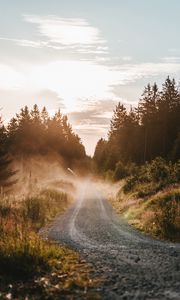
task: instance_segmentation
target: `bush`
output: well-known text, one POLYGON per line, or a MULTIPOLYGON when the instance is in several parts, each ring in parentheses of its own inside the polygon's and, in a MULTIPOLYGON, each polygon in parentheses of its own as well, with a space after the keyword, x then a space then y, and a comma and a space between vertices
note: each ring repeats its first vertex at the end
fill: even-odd
POLYGON ((165 238, 169 238, 171 239, 176 238, 176 240, 180 240, 180 192, 178 189, 177 191, 169 192, 165 195, 154 199, 151 203, 152 206, 153 204, 153 209, 155 213, 155 222, 158 234, 165 238))
POLYGON ((174 164, 173 168, 174 167, 173 169, 174 173, 175 182, 180 182, 180 160, 179 160, 174 164))
POLYGON ((143 198, 151 196, 155 194, 160 190, 161 190, 162 186, 159 182, 153 183, 155 182, 149 182, 151 183, 140 184, 136 187, 137 195, 138 198, 143 198))
POLYGON ((166 162, 163 158, 159 157, 155 158, 150 164, 147 165, 147 171, 149 178, 150 182, 151 180, 155 182, 158 181, 164 181, 168 179, 169 175, 170 169, 166 162))
POLYGON ((151 163, 146 163, 145 165, 138 167, 136 166, 130 174, 132 174, 126 181, 126 182, 123 189, 126 193, 131 191, 135 191, 137 192, 137 196, 142 197, 149 196, 154 194, 163 188, 164 188, 172 184, 175 184, 179 182, 180 178, 180 162, 173 164, 171 162, 167 163, 163 158, 159 157, 155 158, 151 163))
POLYGON ((114 180, 120 180, 125 178, 133 174, 136 174, 138 171, 138 167, 133 163, 129 163, 125 164, 120 161, 116 164, 116 167, 114 173, 114 180))
POLYGON ((130 192, 131 190, 132 192, 135 187, 138 181, 137 177, 133 176, 132 176, 130 177, 126 180, 125 186, 124 184, 123 189, 123 191, 126 193, 130 192))

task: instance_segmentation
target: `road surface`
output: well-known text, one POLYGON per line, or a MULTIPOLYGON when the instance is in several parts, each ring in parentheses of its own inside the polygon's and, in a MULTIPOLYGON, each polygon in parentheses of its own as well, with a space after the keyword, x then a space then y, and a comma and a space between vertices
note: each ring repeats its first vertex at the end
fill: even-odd
POLYGON ((77 200, 74 205, 62 216, 56 219, 49 231, 49 238, 50 238, 70 246, 79 251, 85 258, 89 262, 94 266, 95 274, 101 276, 105 279, 104 283, 100 286, 99 291, 103 299, 180 299, 180 244, 176 244, 165 242, 155 240, 137 231, 130 226, 118 216, 116 215, 108 201, 103 197, 96 187, 94 183, 88 181, 80 184, 77 200))

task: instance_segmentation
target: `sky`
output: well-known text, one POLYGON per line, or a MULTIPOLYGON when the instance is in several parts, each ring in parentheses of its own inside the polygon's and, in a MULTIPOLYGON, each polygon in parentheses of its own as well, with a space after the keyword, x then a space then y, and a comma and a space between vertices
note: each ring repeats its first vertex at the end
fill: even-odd
POLYGON ((50 0, 5 0, 0 0, 0 103, 1 113, 5 122, 9 121, 23 106, 27 105, 31 108, 36 103, 40 108, 46 106, 51 116, 59 107, 63 114, 67 114, 75 132, 80 136, 88 154, 93 155, 95 145, 100 137, 106 138, 113 111, 119 100, 128 107, 136 105, 146 84, 157 82, 160 86, 168 75, 175 78, 178 84, 180 77, 180 40, 178 36, 180 25, 180 0, 174 0, 97 0, 50 0))

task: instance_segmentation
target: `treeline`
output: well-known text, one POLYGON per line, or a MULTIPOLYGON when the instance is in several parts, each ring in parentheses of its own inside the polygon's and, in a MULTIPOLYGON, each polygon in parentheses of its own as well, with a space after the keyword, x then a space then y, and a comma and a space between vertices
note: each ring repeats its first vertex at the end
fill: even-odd
POLYGON ((136 108, 131 108, 129 112, 124 105, 120 103, 116 106, 111 122, 108 136, 108 140, 100 139, 98 142, 95 150, 94 159, 100 171, 115 170, 118 162, 122 162, 126 164, 132 162, 139 165, 152 161, 155 157, 161 157, 168 161, 177 161, 180 157, 180 93, 176 84, 175 80, 168 77, 162 86, 162 90, 159 89, 156 83, 153 85, 147 84, 136 108))
POLYGON ((60 157, 65 166, 71 167, 75 161, 83 160, 86 156, 85 150, 77 134, 74 133, 71 126, 68 121, 67 116, 63 116, 60 111, 57 111, 53 117, 50 117, 45 106, 41 112, 36 104, 31 111, 27 106, 26 106, 19 111, 21 112, 11 119, 7 126, 4 126, 2 120, 0 120, 0 186, 8 185, 8 180, 14 173, 10 170, 11 160, 19 160, 17 159, 26 160, 35 155, 47 156, 48 155, 55 155, 60 157))

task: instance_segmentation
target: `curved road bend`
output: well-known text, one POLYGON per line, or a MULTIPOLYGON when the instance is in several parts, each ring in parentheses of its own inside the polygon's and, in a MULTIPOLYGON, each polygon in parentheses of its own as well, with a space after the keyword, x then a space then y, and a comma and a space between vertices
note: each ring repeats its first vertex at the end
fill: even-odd
POLYGON ((163 299, 180 299, 180 244, 176 244, 165 242, 155 240, 137 231, 127 224, 120 218, 115 213, 107 200, 103 198, 93 182, 88 181, 79 185, 79 190, 76 203, 63 215, 56 219, 48 233, 49 238, 62 242, 72 247, 80 252, 85 258, 89 262, 95 266, 96 274, 102 276, 106 279, 99 291, 102 295, 103 299, 163 299))

